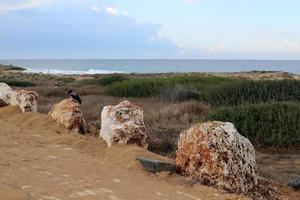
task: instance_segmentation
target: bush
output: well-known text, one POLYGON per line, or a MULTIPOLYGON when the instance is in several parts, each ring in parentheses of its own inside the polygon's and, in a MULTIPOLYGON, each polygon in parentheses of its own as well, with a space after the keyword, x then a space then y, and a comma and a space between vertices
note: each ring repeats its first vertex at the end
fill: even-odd
POLYGON ((237 81, 230 82, 218 87, 206 91, 203 95, 202 100, 206 101, 213 105, 218 106, 236 106, 241 104, 250 103, 272 102, 279 101, 300 101, 300 81, 292 80, 283 80, 261 81, 249 81, 235 80, 237 81))
POLYGON ((285 147, 300 146, 300 103, 286 102, 277 103, 263 104, 254 104, 242 105, 234 107, 221 108, 212 113, 207 116, 207 120, 228 121, 233 123, 236 127, 240 133, 248 138, 255 144, 265 145, 269 146, 278 147, 285 147))
POLYGON ((224 78, 220 77, 210 76, 193 76, 184 75, 180 76, 174 76, 163 78, 132 79, 125 81, 118 82, 111 85, 105 90, 108 95, 122 97, 147 97, 160 96, 162 93, 171 88, 175 88, 179 86, 189 86, 187 87, 182 87, 181 92, 183 88, 188 88, 191 92, 191 88, 194 91, 199 91, 204 90, 208 88, 214 87, 221 84, 232 81, 231 79, 224 78))
POLYGON ((175 86, 170 86, 165 88, 161 91, 159 95, 162 100, 172 102, 178 102, 190 100, 198 100, 200 96, 200 93, 192 86, 186 86, 179 85, 175 86))
POLYGON ((121 75, 109 75, 111 76, 107 76, 101 79, 96 78, 92 79, 86 79, 78 81, 78 84, 81 85, 96 85, 105 86, 110 85, 116 82, 120 82, 128 79, 125 76, 121 75))
POLYGON ((28 81, 18 80, 19 79, 10 78, 4 77, 6 78, 0 77, 0 82, 3 82, 9 85, 9 86, 22 87, 26 87, 35 86, 36 84, 32 82, 28 81))

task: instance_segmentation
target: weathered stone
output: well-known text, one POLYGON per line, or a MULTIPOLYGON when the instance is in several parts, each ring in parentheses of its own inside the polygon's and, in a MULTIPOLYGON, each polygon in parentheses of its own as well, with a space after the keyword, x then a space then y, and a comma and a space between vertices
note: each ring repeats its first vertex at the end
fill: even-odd
POLYGON ((12 90, 6 83, 0 83, 0 107, 3 107, 9 105, 10 103, 13 91, 12 90))
POLYGON ((142 147, 147 148, 148 145, 146 141, 147 139, 147 134, 143 119, 143 110, 139 107, 130 103, 129 101, 122 101, 119 105, 113 106, 107 106, 103 109, 101 117, 101 126, 100 135, 107 143, 109 147, 115 144, 135 144, 142 147))
POLYGON ((53 106, 49 113, 49 116, 57 122, 62 124, 68 129, 78 133, 84 134, 86 129, 86 122, 84 119, 81 109, 80 104, 76 101, 71 98, 64 100, 57 104, 53 106))
POLYGON ((234 192, 240 192, 244 193, 249 191, 257 185, 257 172, 254 147, 248 139, 240 135, 232 123, 214 122, 195 124, 193 127, 181 133, 179 141, 176 162, 177 166, 187 175, 200 179, 203 183, 234 192))
POLYGON ((25 111, 26 112, 37 112, 37 108, 39 96, 35 91, 19 90, 15 90, 17 91, 13 91, 11 100, 10 104, 13 106, 19 106, 24 114, 25 111))

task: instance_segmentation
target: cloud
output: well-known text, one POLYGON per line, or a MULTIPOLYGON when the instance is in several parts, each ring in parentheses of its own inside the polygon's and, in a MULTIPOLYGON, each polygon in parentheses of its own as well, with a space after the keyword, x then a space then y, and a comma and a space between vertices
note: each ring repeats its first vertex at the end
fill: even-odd
POLYGON ((0 17, 1 30, 0 31, 0 52, 1 58, 71 58, 83 58, 126 58, 130 59, 137 58, 172 58, 177 52, 178 48, 173 42, 160 34, 161 29, 161 25, 152 23, 141 22, 128 15, 128 13, 119 9, 108 9, 100 4, 89 5, 79 0, 70 2, 70 0, 60 0, 46 7, 39 7, 39 9, 28 9, 20 15, 16 15, 13 13, 7 13, 4 17, 0 17), (148 39, 156 35, 156 39, 151 42, 148 39))
POLYGON ((184 3, 191 4, 193 4, 199 1, 200 0, 184 0, 184 3))
POLYGON ((127 16, 130 14, 126 11, 121 11, 115 7, 109 6, 104 6, 101 8, 100 8, 96 6, 90 6, 90 9, 93 11, 100 13, 100 12, 104 12, 108 14, 108 15, 115 16, 127 16))
POLYGON ((224 51, 225 48, 225 44, 226 45, 224 41, 223 42, 216 44, 211 45, 206 51, 208 53, 216 53, 224 51))
POLYGON ((9 3, 1 3, 0 6, 0 14, 5 14, 9 12, 31 8, 42 5, 43 4, 51 2, 53 0, 29 0, 27 1, 13 1, 9 3))
POLYGON ((288 40, 286 40, 285 43, 286 46, 289 51, 296 52, 300 52, 300 42, 288 40))

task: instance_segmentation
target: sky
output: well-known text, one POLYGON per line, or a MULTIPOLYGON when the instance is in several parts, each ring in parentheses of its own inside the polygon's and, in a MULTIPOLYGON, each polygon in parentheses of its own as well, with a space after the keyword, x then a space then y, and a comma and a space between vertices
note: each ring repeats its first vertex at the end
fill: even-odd
POLYGON ((0 59, 279 59, 284 60, 289 59, 300 60, 300 0, 294 0, 0 0, 0 59))

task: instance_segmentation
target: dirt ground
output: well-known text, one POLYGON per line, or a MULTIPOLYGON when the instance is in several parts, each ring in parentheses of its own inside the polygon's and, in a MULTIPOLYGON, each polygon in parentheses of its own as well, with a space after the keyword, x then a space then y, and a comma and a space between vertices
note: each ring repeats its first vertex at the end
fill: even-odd
POLYGON ((117 145, 108 149, 102 140, 88 137, 69 134, 61 127, 48 119, 46 115, 37 113, 32 113, 20 114, 18 108, 10 107, 0 108, 0 199, 13 200, 35 199, 40 200, 89 199, 129 200, 138 199, 165 199, 174 200, 178 199, 187 200, 214 199, 247 199, 246 197, 238 196, 201 185, 196 185, 192 187, 185 186, 185 179, 179 176, 162 173, 154 175, 144 171, 138 162, 135 160, 136 156, 146 156, 152 158, 168 159, 159 156, 137 147, 131 146, 117 145))

